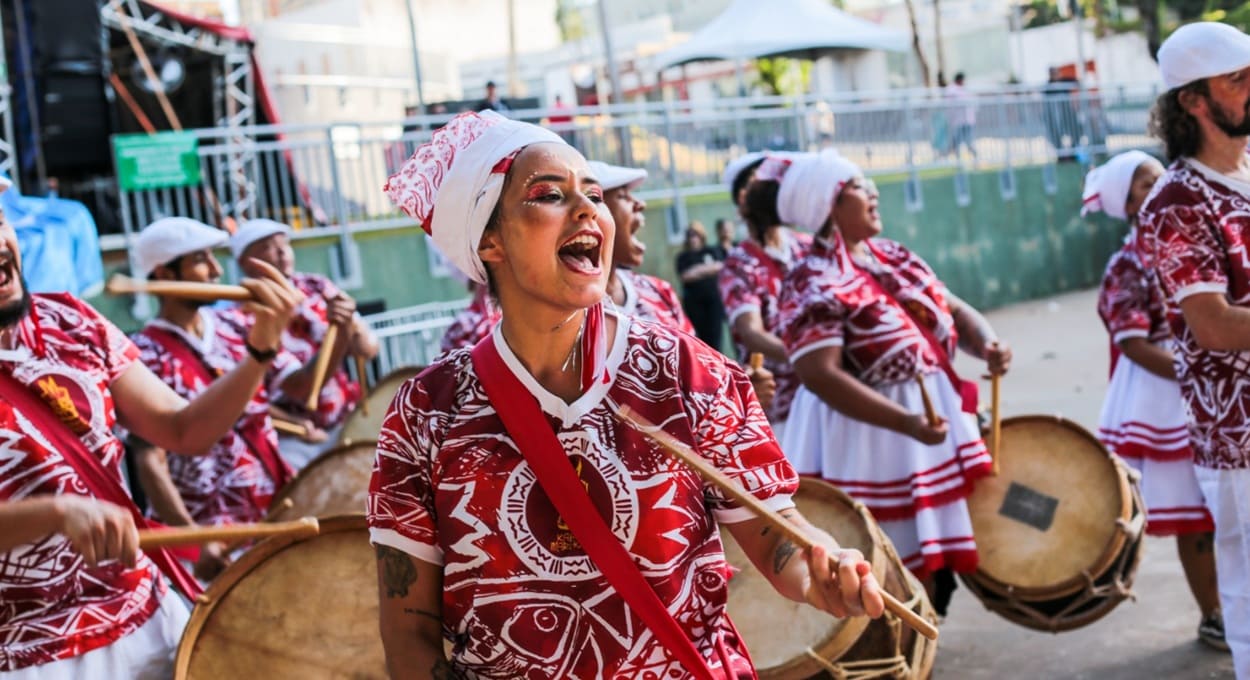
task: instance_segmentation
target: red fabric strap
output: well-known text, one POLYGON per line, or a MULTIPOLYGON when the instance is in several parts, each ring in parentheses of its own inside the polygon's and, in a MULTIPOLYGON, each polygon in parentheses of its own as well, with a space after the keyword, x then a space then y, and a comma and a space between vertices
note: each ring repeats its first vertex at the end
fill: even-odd
MULTIPOLYGON (((911 309, 888 291, 873 275, 848 258, 875 292, 886 297, 905 312, 931 348, 941 368, 962 400, 961 408, 964 412, 976 414, 978 406, 978 387, 976 383, 962 380, 955 371, 946 350, 934 333, 921 319, 917 318, 911 309)), ((869 248, 877 255, 877 251, 868 243, 869 248)), ((878 253, 878 260, 882 259, 878 253)))
MULTIPOLYGON (((294 472, 281 456, 276 447, 272 445, 262 428, 251 424, 241 428, 236 425, 233 429, 258 458, 275 485, 275 492, 285 486, 294 476, 294 472)), ((201 379, 207 384, 220 377, 201 355, 186 343, 186 341, 165 329, 150 325, 142 331, 163 347, 172 355, 185 365, 198 370, 201 379)))
MULTIPOLYGON (((163 526, 144 517, 117 477, 109 473, 98 458, 90 452, 82 442, 52 411, 50 406, 27 387, 7 372, 0 371, 0 390, 15 408, 23 414, 57 450, 77 473, 91 494, 97 499, 113 503, 130 511, 138 528, 158 528, 163 526)), ((199 584, 186 570, 169 549, 160 548, 144 551, 152 561, 181 592, 193 601, 201 594, 202 590, 199 584)))
POLYGON ((508 432, 534 473, 540 486, 587 554, 613 587, 658 639, 692 675, 703 680, 712 680, 716 677, 685 632, 669 613, 621 543, 610 530, 578 479, 560 442, 534 398, 503 361, 491 334, 478 343, 471 352, 474 369, 486 393, 508 432))

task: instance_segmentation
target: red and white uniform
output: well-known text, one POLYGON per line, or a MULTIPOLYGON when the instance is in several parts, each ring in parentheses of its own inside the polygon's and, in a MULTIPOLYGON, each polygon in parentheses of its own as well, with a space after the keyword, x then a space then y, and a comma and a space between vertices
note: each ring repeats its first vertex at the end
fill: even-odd
MULTIPOLYGON (((157 663, 169 663, 187 612, 174 597, 166 597, 166 587, 152 562, 144 555, 133 570, 114 563, 89 569, 63 536, 53 535, 0 554, 0 672, 27 670, 31 678, 92 677, 82 672, 94 669, 126 669, 124 661, 158 657, 157 663), (152 637, 152 631, 178 628, 172 635, 152 637)), ((16 350, 0 350, 0 369, 55 402, 54 412, 80 437, 89 452, 120 479, 123 445, 113 433, 116 417, 109 385, 131 367, 139 352, 123 333, 83 302, 68 294, 33 294, 31 313, 17 325, 20 342, 16 350)), ((5 400, 0 400, 0 501, 14 501, 37 495, 68 494, 91 495, 75 469, 44 439, 37 429, 5 400)))
POLYGON ((1111 257, 1099 293, 1098 312, 1111 337, 1114 362, 1111 380, 1100 417, 1098 435, 1105 445, 1142 474, 1140 485, 1147 510, 1147 533, 1158 535, 1212 531, 1213 522, 1205 506, 1193 469, 1193 452, 1190 446, 1186 415, 1177 381, 1155 375, 1118 352, 1118 343, 1133 337, 1145 338, 1151 343, 1171 350, 1172 343, 1165 316, 1164 302, 1153 273, 1144 267, 1137 253, 1135 234, 1131 232, 1123 248, 1111 257))
MULTIPOLYGON (((297 272, 291 278, 291 283, 307 297, 284 333, 282 343, 283 349, 290 354, 302 365, 311 361, 317 356, 328 328, 328 300, 338 297, 342 293, 334 283, 324 276, 297 272)), ((339 426, 356 407, 361 397, 361 386, 352 380, 344 366, 340 365, 327 375, 320 394, 316 413, 308 413, 304 403, 278 395, 277 403, 284 409, 298 416, 310 417, 319 428, 330 430, 339 426)))
POLYGON ((1227 177, 1190 158, 1182 158, 1172 164, 1153 190, 1139 216, 1139 235, 1147 265, 1155 267, 1166 304, 1168 321, 1175 341, 1177 376, 1189 418, 1190 443, 1194 453, 1195 472, 1207 506, 1215 521, 1216 562, 1226 639, 1232 650, 1238 678, 1250 678, 1250 352, 1204 350, 1181 312, 1180 303, 1192 294, 1211 293, 1222 295, 1235 307, 1250 307, 1250 185, 1227 177))
POLYGON ((479 285, 476 290, 469 306, 458 314, 452 323, 446 330, 440 344, 441 350, 445 352, 465 347, 472 347, 488 335, 493 328, 501 320, 502 313, 498 306, 491 299, 486 285, 479 285))
POLYGON ((670 327, 692 335, 695 329, 683 310, 679 298, 671 285, 666 281, 657 277, 618 268, 616 274, 621 283, 625 293, 625 301, 618 307, 624 314, 670 327))
MULTIPOLYGON (((690 678, 628 607, 565 528, 484 393, 467 350, 445 356, 399 391, 381 431, 368 508, 372 540, 444 567, 443 622, 452 644, 452 666, 477 678, 690 678)), ((690 445, 774 509, 790 507, 798 478, 781 453, 743 371, 686 333, 611 312, 619 322, 608 342, 607 381, 598 381, 571 405, 543 389, 520 364, 497 329, 494 340, 505 364, 537 399, 575 465, 592 499, 655 591, 714 669, 748 669, 744 648, 726 614, 729 574, 716 523, 744 521, 752 515, 614 416, 626 404, 690 445)))
MULTIPOLYGON (((812 244, 812 236, 782 227, 783 246, 779 249, 766 248, 752 242, 745 242, 729 252, 719 276, 719 287, 730 329, 742 314, 753 311, 760 314, 765 331, 781 336, 780 298, 786 275, 808 255, 812 244)), ((769 418, 780 437, 793 399, 801 383, 789 362, 778 361, 765 357, 764 368, 773 374, 776 386, 774 398, 770 408, 769 418)), ((734 333, 734 342, 741 362, 746 364, 750 352, 734 333)))
POLYGON ((951 424, 944 443, 930 447, 906 436, 853 419, 831 408, 804 385, 797 391, 781 444, 800 474, 820 475, 866 505, 894 543, 905 565, 918 574, 945 567, 961 571, 974 570, 978 558, 965 500, 975 480, 989 473, 991 461, 974 419, 963 413, 961 395, 941 368, 941 361, 911 317, 923 318, 949 358, 957 347, 954 323, 945 299, 945 288, 925 262, 898 243, 884 239, 870 240, 871 261, 856 265, 836 234, 835 241, 815 240, 810 255, 789 274, 781 297, 782 337, 792 360, 823 347, 841 347, 843 366, 863 383, 915 414, 925 411, 915 375, 922 374, 937 413, 951 424), (892 298, 866 281, 871 275, 892 298), (893 298, 912 308, 910 315, 893 298))
MULTIPOLYGON (((236 425, 203 456, 176 455, 173 451, 167 458, 170 475, 193 521, 204 526, 261 521, 279 485, 247 438, 253 438, 277 451, 278 439, 269 416, 269 390, 263 384, 245 408, 236 425)), ((199 311, 204 337, 197 337, 162 319, 154 319, 133 336, 143 363, 175 392, 189 401, 199 396, 211 383, 205 377, 217 378, 229 372, 248 357, 246 346, 248 320, 237 310, 213 310, 204 308, 199 311), (190 365, 182 358, 194 355, 200 365, 190 365)), ((289 353, 280 350, 270 369, 275 385, 302 365, 289 353)), ((286 477, 295 473, 287 466, 286 477)))

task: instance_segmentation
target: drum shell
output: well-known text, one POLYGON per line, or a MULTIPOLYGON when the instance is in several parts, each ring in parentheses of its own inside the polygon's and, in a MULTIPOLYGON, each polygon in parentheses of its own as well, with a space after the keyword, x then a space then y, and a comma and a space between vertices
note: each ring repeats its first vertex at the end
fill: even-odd
POLYGON ((420 374, 424 367, 418 366, 408 366, 394 369, 379 380, 356 408, 346 417, 336 445, 346 445, 356 441, 376 440, 391 402, 401 386, 410 379, 420 374), (366 415, 362 406, 367 404, 368 414, 366 415))
POLYGON ((307 516, 325 517, 365 512, 369 486, 376 450, 376 441, 364 440, 338 446, 320 455, 311 462, 272 499, 267 521, 288 521, 307 516))

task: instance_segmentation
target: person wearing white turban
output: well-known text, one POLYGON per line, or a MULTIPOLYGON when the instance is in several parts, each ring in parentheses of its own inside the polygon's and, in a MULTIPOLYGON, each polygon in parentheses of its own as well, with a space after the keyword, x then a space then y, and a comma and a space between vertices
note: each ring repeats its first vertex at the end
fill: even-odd
POLYGON ((1210 646, 1227 650, 1219 604, 1215 560, 1211 549, 1214 525, 1195 475, 1184 405, 1176 375, 1164 304, 1153 269, 1142 264, 1136 232, 1137 213, 1165 168, 1151 155, 1135 150, 1119 154, 1089 172, 1085 180, 1082 213, 1103 212, 1130 225, 1123 247, 1110 258, 1099 291, 1097 311, 1110 336, 1112 374, 1099 419, 1098 436, 1108 449, 1142 474, 1139 483, 1147 513, 1147 533, 1158 536, 1175 536, 1182 567, 1201 613, 1197 637, 1210 646))
POLYGON ((485 112, 461 114, 439 129, 386 185, 390 198, 429 231, 437 247, 472 279, 488 284, 503 313, 490 335, 473 347, 449 352, 400 389, 382 422, 366 518, 378 555, 380 626, 389 668, 422 674, 485 677, 652 677, 709 679, 753 674, 750 660, 726 613, 728 570, 717 529, 719 521, 757 564, 768 564, 773 584, 783 595, 839 615, 882 614, 883 604, 869 565, 857 551, 839 549, 828 533, 807 529, 820 544, 807 559, 791 559, 795 549, 737 502, 674 461, 650 437, 618 414, 625 405, 699 453, 766 505, 809 527, 792 503, 798 479, 780 451, 742 370, 696 339, 678 330, 603 309, 616 228, 603 196, 603 184, 576 150, 548 131, 485 112), (451 632, 450 658, 444 655, 443 631, 451 632))
MULTIPOLYGON (((810 256, 789 273, 781 296, 781 336, 802 385, 794 399, 781 445, 800 474, 820 475, 867 505, 889 536, 905 565, 925 581, 941 613, 954 583, 948 571, 972 571, 978 560, 966 501, 975 481, 990 472, 991 459, 977 427, 975 384, 960 380, 951 367, 956 347, 987 362, 990 373, 1005 374, 1012 354, 981 315, 946 289, 931 268, 918 256, 893 240, 882 238, 877 189, 852 162, 832 150, 793 157, 781 175, 775 210, 782 221, 816 233, 810 256), (926 415, 924 392, 931 396, 934 412, 926 415)), ((748 192, 748 203, 757 200, 755 185, 748 192)), ((756 176, 770 174, 763 166, 756 176)))

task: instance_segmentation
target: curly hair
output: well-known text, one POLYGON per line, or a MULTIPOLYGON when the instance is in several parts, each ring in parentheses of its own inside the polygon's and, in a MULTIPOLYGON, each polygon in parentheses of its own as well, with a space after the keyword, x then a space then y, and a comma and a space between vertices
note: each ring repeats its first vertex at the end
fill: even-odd
POLYGON ((773 180, 757 180, 748 187, 744 200, 745 206, 743 217, 753 238, 760 240, 765 229, 783 223, 777 211, 777 201, 780 188, 780 182, 773 180))
POLYGON ((1161 140, 1165 148, 1165 154, 1169 162, 1183 156, 1192 156, 1197 152, 1201 141, 1200 129, 1194 116, 1185 110, 1180 101, 1181 94, 1187 91, 1194 92, 1204 97, 1209 95, 1209 88, 1206 80, 1199 80, 1181 87, 1172 89, 1160 95, 1151 111, 1148 129, 1151 135, 1161 140))

